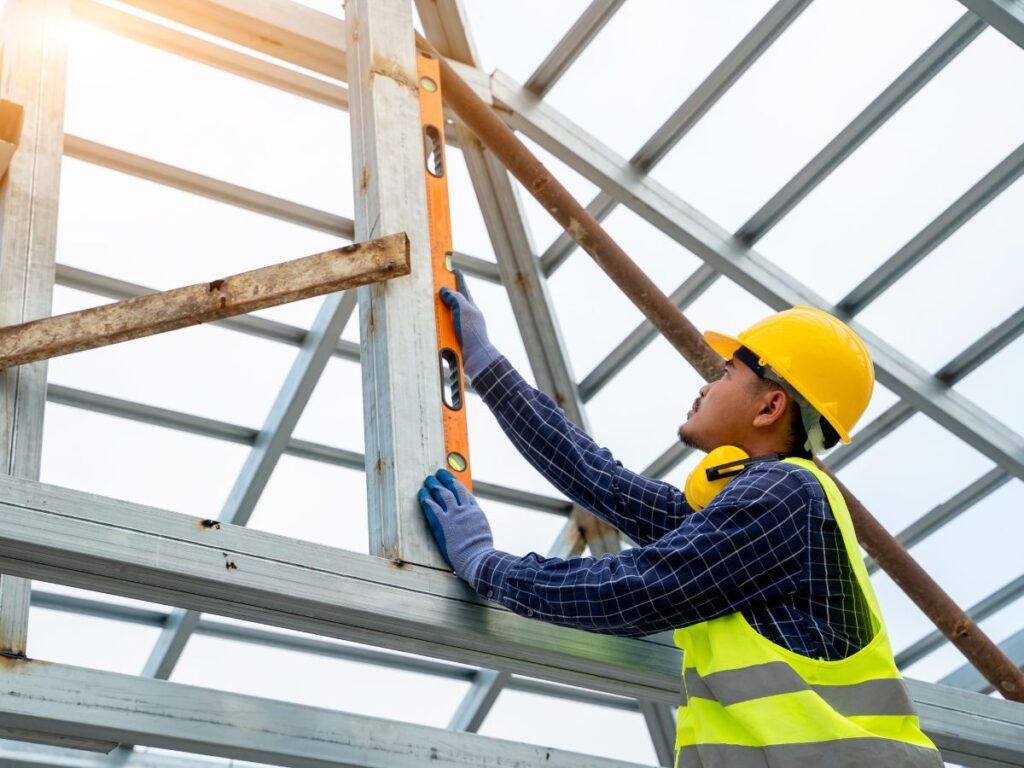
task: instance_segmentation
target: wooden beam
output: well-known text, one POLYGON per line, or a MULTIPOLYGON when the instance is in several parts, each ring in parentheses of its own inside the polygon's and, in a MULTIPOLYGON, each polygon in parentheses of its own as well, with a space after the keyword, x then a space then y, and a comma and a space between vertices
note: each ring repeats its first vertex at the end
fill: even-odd
POLYGON ((221 279, 0 329, 0 369, 129 340, 247 313, 274 306, 409 274, 409 241, 404 232, 258 269, 221 279))

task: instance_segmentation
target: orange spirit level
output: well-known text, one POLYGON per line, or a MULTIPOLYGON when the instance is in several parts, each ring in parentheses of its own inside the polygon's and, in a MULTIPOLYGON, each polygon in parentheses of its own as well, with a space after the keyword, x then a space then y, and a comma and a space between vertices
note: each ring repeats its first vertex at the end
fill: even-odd
POLYGON ((446 465, 468 488, 472 489, 461 350, 450 310, 441 300, 438 293, 443 286, 456 291, 456 281, 451 269, 452 240, 445 153, 443 106, 440 88, 439 62, 428 54, 418 53, 419 98, 424 149, 426 187, 434 288, 434 300, 438 353, 438 361, 442 394, 442 412, 446 465))

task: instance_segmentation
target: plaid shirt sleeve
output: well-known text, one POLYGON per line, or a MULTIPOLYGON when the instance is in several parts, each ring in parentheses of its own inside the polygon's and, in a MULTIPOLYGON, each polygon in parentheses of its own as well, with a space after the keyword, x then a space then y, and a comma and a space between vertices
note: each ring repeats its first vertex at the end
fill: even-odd
POLYGON ((551 398, 528 385, 506 359, 501 357, 479 374, 473 382, 474 388, 494 414, 503 430, 527 461, 571 500, 592 512, 640 544, 653 542, 675 529, 692 510, 679 489, 667 483, 644 477, 624 468, 607 449, 598 446, 592 438, 573 424, 551 398))
POLYGON ((550 400, 527 385, 503 358, 492 365, 473 382, 519 449, 546 476, 568 495, 646 545, 602 557, 546 558, 534 553, 520 557, 496 550, 487 556, 473 585, 479 593, 521 615, 568 626, 610 634, 640 636, 715 618, 757 603, 770 603, 794 592, 806 573, 808 491, 799 468, 779 463, 756 465, 738 476, 700 514, 692 514, 678 489, 631 474, 571 424, 550 400))

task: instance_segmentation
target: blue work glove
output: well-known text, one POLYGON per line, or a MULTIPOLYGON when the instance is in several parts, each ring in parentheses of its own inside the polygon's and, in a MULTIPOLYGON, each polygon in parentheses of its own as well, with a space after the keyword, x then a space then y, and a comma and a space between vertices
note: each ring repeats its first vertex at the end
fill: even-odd
POLYGON ((471 380, 501 355, 489 341, 484 317, 471 298, 463 273, 457 268, 454 272, 456 279, 457 293, 445 287, 440 290, 440 297, 452 310, 455 329, 462 348, 464 374, 471 380))
POLYGON ((458 576, 473 586, 483 558, 494 549, 492 534, 486 517, 474 498, 462 483, 447 470, 441 469, 435 475, 425 478, 424 487, 418 493, 418 499, 443 556, 458 576))

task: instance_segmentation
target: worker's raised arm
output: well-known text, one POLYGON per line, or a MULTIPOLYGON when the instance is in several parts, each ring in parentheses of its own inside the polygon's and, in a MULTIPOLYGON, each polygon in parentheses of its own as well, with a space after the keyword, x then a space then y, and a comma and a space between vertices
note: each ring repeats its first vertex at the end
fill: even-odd
MULTIPOLYGON (((685 626, 750 608, 756 624, 764 608, 795 592, 809 575, 807 569, 808 500, 815 490, 797 469, 778 463, 752 468, 733 481, 703 512, 688 517, 678 528, 656 542, 611 556, 559 559, 531 554, 521 557, 494 550, 481 557, 472 584, 480 594, 526 617, 602 633, 638 636, 685 626)), ((770 636, 785 628, 757 627, 770 636)), ((805 649, 811 656, 820 651, 816 646, 805 649)))
POLYGON ((461 273, 457 273, 460 293, 442 290, 442 298, 452 309, 456 327, 462 341, 465 374, 494 414, 503 430, 527 461, 569 498, 597 515, 640 544, 655 541, 679 525, 691 511, 679 489, 667 483, 647 478, 624 468, 608 450, 597 445, 592 438, 572 423, 552 399, 529 385, 489 342, 483 317, 466 290, 461 273))

